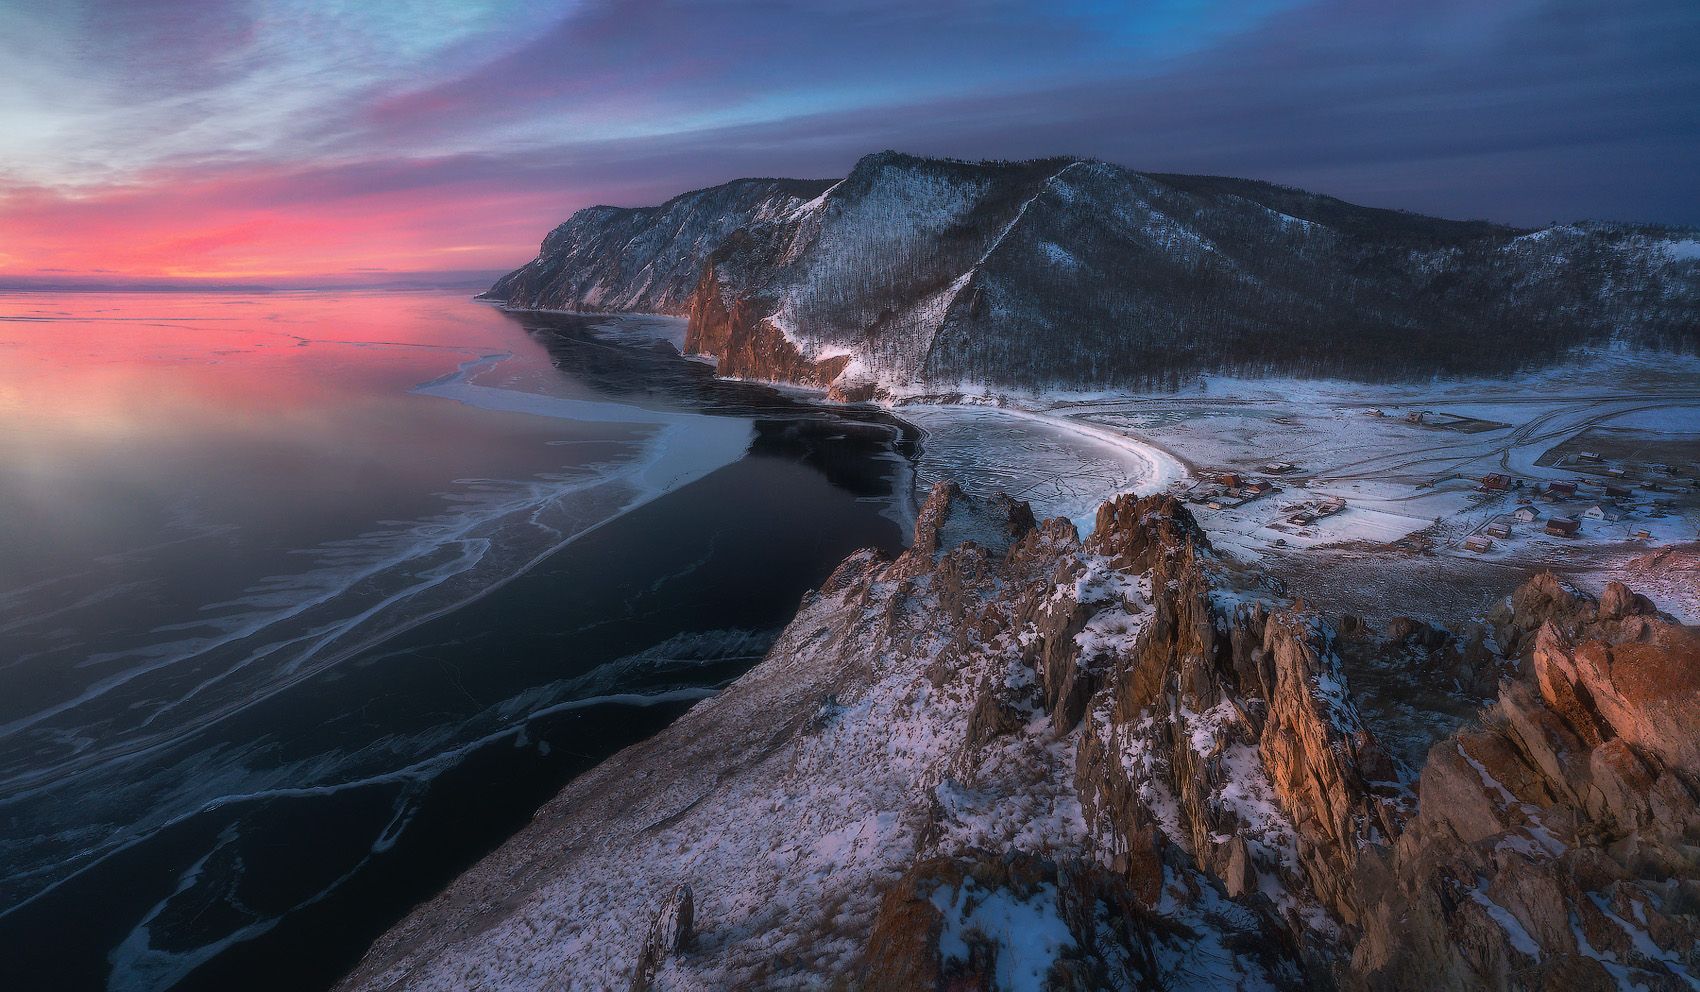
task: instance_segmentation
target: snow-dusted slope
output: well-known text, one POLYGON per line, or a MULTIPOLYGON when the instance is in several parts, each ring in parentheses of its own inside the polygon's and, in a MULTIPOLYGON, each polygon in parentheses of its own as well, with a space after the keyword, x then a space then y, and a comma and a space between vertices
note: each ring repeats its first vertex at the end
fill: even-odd
POLYGON ((601 206, 583 209, 548 234, 536 259, 499 280, 484 296, 538 309, 555 309, 594 312, 650 312, 684 315, 706 257, 736 229, 780 218, 830 186, 830 182, 776 179, 750 179, 683 194, 657 207, 632 209, 601 206))
MULTIPOLYGON (((1138 643, 1157 610, 1146 563, 1115 560, 1112 542, 1087 550, 1062 520, 1037 529, 1022 505, 976 506, 942 485, 922 510, 914 546, 895 562, 858 552, 810 599, 762 665, 660 735, 585 775, 539 814, 535 825, 388 936, 346 985, 361 989, 807 989, 858 975, 868 989, 909 988, 913 968, 970 971, 993 944, 995 984, 959 987, 1040 988, 1058 965, 1079 970, 1085 988, 1272 989, 1296 966, 1265 919, 1234 905, 1195 867, 1159 870, 1156 884, 1166 923, 1081 938, 1076 912, 1121 914, 1127 894, 1108 867, 1126 843, 1082 809, 1079 748, 1100 735, 1061 682, 1048 685, 1034 661, 1078 656, 1077 678, 1099 680, 1138 643), (938 927, 905 925, 911 896, 938 927), (957 622, 984 613, 988 635, 971 637, 957 622)), ((1258 833, 1293 839, 1293 824, 1278 807, 1245 805, 1258 833)), ((1310 897, 1296 894, 1287 905, 1296 912, 1310 897)))
POLYGON ((1480 726, 1435 742, 1415 805, 1411 774, 1382 751, 1346 680, 1347 657, 1399 655, 1432 679, 1439 666, 1478 665, 1487 679, 1513 671, 1478 639, 1463 653, 1445 632, 1412 630, 1391 640, 1335 632, 1314 608, 1286 602, 1263 581, 1216 557, 1189 514, 1169 497, 1121 498, 1103 506, 1085 543, 1065 520, 1036 524, 1022 503, 969 504, 945 484, 922 507, 913 547, 892 562, 866 551, 846 559, 753 671, 661 733, 575 781, 515 838, 384 937, 343 985, 347 990, 608 990, 834 989, 894 992, 1138 989, 1687 989, 1699 971, 1696 858, 1700 629, 1679 627, 1619 585, 1594 602, 1544 575, 1523 587, 1495 617, 1493 640, 1529 657, 1480 726))
POLYGON ((690 348, 719 357, 724 374, 838 385, 849 396, 868 387, 936 389, 957 384, 1151 386, 1203 369, 1393 379, 1443 372, 1494 374, 1553 361, 1575 344, 1610 341, 1681 350, 1700 349, 1700 266, 1694 233, 1603 224, 1569 225, 1532 232, 1361 207, 1315 194, 1248 180, 1139 173, 1101 162, 1061 159, 1016 163, 965 163, 884 152, 865 158, 836 185, 753 180, 685 195, 655 209, 584 211, 550 235, 538 260, 501 281, 489 294, 517 306, 586 309, 658 309, 691 315, 690 348))

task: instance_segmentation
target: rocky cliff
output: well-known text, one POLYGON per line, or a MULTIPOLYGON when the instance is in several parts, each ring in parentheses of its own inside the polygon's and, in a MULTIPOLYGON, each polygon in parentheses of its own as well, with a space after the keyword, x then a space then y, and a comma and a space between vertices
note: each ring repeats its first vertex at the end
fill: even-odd
POLYGON ((1643 598, 1614 583, 1596 603, 1545 575, 1520 591, 1501 624, 1533 640, 1526 672, 1505 685, 1478 725, 1436 744, 1421 775, 1419 810, 1391 848, 1376 852, 1359 883, 1372 908, 1348 973, 1350 988, 1689 989, 1700 987, 1700 792, 1700 631, 1674 625, 1643 598))
MULTIPOLYGON (((1347 658, 1410 657, 1420 637, 1342 637, 1322 610, 1286 600, 1269 581, 1217 557, 1184 508, 1165 496, 1106 503, 1084 542, 1064 520, 1037 523, 1021 503, 972 504, 946 483, 922 507, 913 546, 894 561, 859 552, 809 598, 763 664, 652 740, 628 750, 570 786, 526 830, 384 938, 345 985, 351 989, 497 988, 1185 989, 1692 988, 1699 973, 1700 771, 1700 636, 1616 585, 1597 603, 1546 575, 1515 593, 1493 621, 1506 679, 1480 720, 1435 742, 1420 774, 1387 755, 1348 686, 1347 658)), ((1455 653, 1439 631, 1433 650, 1455 653)))
POLYGON ((535 260, 501 278, 483 297, 507 301, 531 309, 556 309, 586 312, 648 312, 683 315, 688 309, 706 258, 737 231, 782 218, 829 187, 832 183, 777 179, 750 179, 683 194, 655 208, 590 207, 548 233, 535 260))
POLYGON ((1441 373, 1497 374, 1558 360, 1573 346, 1616 342, 1688 351, 1700 348, 1700 232, 1601 224, 1563 225, 1532 232, 1356 206, 1328 197, 1249 180, 1142 173, 1100 162, 1064 158, 1017 163, 968 163, 883 153, 866 157, 839 183, 746 180, 681 196, 657 208, 583 210, 548 236, 537 259, 497 283, 486 295, 522 308, 649 310, 690 316, 689 349, 718 357, 725 375, 836 385, 846 395, 979 384, 1150 387, 1202 370, 1398 379, 1441 373))

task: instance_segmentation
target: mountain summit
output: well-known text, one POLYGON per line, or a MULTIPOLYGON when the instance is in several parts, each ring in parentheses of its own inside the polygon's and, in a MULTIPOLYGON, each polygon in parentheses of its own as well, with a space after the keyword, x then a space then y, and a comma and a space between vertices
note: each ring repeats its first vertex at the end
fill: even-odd
POLYGON ((1440 374, 1496 375, 1553 362, 1576 346, 1615 343, 1688 352, 1700 350, 1700 232, 1593 222, 1529 230, 1358 206, 1318 194, 1253 180, 1138 172, 1103 162, 1068 158, 980 163, 922 158, 887 151, 866 157, 840 182, 750 178, 686 194, 653 208, 588 207, 548 234, 538 258, 498 281, 484 296, 526 309, 657 312, 690 316, 688 349, 717 357, 724 374, 836 387, 841 394, 960 385, 1152 387, 1201 370, 1396 380, 1440 374))

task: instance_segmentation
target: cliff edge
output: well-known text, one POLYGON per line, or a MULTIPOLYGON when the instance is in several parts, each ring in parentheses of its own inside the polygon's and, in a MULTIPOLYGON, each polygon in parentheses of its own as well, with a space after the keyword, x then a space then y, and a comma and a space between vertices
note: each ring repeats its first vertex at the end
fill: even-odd
POLYGON ((1107 502, 1088 539, 1009 500, 975 504, 945 483, 923 505, 913 546, 895 560, 860 551, 836 569, 756 669, 649 741, 626 750, 567 787, 525 830, 378 941, 343 989, 1011 989, 1185 988, 1523 989, 1694 988, 1700 927, 1700 697, 1700 636, 1618 585, 1595 602, 1546 575, 1517 591, 1494 620, 1507 677, 1479 721, 1435 743, 1420 774, 1386 754, 1352 700, 1338 635, 1320 613, 1217 557, 1184 508, 1165 496, 1107 502))

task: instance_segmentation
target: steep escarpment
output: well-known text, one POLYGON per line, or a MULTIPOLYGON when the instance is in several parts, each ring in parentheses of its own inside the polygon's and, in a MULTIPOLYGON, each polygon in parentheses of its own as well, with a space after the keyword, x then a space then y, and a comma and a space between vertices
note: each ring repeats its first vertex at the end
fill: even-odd
POLYGON ((690 296, 685 350, 689 353, 714 356, 721 376, 793 383, 818 387, 831 387, 850 359, 847 355, 805 359, 797 346, 763 312, 765 308, 757 301, 726 293, 721 285, 720 262, 729 250, 736 250, 744 236, 738 233, 709 258, 695 292, 690 296))
POLYGON ((750 179, 683 194, 655 208, 589 207, 548 233, 535 260, 499 279, 481 298, 505 301, 531 309, 555 309, 588 312, 650 312, 683 315, 688 309, 706 257, 737 231, 759 223, 777 220, 829 187, 831 182, 778 179, 750 179))
POLYGON ((537 260, 500 281, 487 295, 517 306, 601 310, 646 309, 691 316, 690 345, 740 376, 804 382, 832 381, 846 394, 974 384, 1152 387, 1204 369, 1396 379, 1443 373, 1493 374, 1554 361, 1575 345, 1617 342, 1688 351, 1700 348, 1700 233, 1607 224, 1564 225, 1531 232, 1356 206, 1332 198, 1251 180, 1141 173, 1106 163, 1063 158, 1017 163, 969 163, 884 152, 864 158, 836 185, 752 180, 687 194, 657 208, 584 210, 549 236, 537 260))
MULTIPOLYGON (((1386 755, 1347 682, 1343 640, 1324 611, 1286 600, 1269 581, 1217 557, 1184 508, 1165 496, 1106 503, 1084 542, 1065 520, 1038 522, 1016 502, 972 503, 946 483, 922 507, 913 547, 894 560, 863 551, 847 560, 800 611, 763 664, 664 732, 573 783, 520 835, 380 941, 347 988, 943 989, 1606 988, 1619 979, 1657 989, 1692 981, 1695 961, 1697 637, 1617 586, 1597 603, 1546 576, 1515 594, 1493 622, 1509 677, 1481 721, 1435 742, 1420 774, 1386 755)), ((1348 646, 1357 663, 1377 649, 1408 658, 1413 638, 1372 641, 1359 632, 1348 646)))

